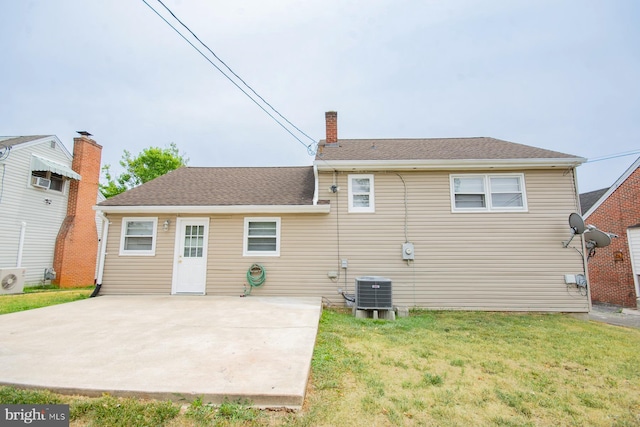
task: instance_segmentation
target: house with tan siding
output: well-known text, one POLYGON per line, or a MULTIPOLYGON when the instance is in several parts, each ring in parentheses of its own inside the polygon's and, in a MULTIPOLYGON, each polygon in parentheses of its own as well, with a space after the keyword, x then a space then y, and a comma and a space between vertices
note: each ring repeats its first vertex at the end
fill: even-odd
POLYGON ((575 168, 586 160, 580 157, 491 138, 395 139, 337 139, 337 112, 326 113, 327 138, 320 141, 313 166, 227 168, 183 167, 95 206, 107 219, 98 279, 101 294, 164 294, 294 296, 323 297, 325 302, 342 305, 353 295, 357 277, 381 276, 391 281, 394 306, 442 309, 585 312, 590 310, 589 290, 565 281, 565 274, 584 274, 582 236, 576 236, 568 249, 561 244, 569 237, 568 215, 579 210, 575 168), (259 287, 250 285, 257 265, 265 280, 259 287))

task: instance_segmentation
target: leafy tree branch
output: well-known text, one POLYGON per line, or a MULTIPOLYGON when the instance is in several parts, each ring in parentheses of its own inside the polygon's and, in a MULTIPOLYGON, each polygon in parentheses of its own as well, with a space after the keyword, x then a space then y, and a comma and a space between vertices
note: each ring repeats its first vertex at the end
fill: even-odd
POLYGON ((124 150, 123 156, 119 163, 124 170, 120 175, 114 176, 111 171, 111 166, 108 164, 103 166, 102 169, 105 184, 100 183, 100 190, 105 197, 109 198, 156 178, 180 167, 187 165, 189 159, 185 157, 185 153, 181 154, 175 143, 171 143, 167 148, 152 147, 146 148, 137 156, 133 156, 128 150, 124 150))

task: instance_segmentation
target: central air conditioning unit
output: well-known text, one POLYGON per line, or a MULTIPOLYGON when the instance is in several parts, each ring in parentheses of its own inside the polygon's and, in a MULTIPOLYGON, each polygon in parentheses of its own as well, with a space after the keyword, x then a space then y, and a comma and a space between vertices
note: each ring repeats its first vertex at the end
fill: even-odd
POLYGON ((40 177, 32 177, 32 186, 45 189, 49 189, 50 187, 51 181, 48 179, 40 177))
POLYGON ((0 270, 0 294, 18 294, 23 293, 26 270, 25 268, 5 268, 0 270))
POLYGON ((355 300, 355 308, 362 310, 393 310, 392 299, 392 283, 391 279, 378 276, 365 276, 355 278, 356 295, 355 300))

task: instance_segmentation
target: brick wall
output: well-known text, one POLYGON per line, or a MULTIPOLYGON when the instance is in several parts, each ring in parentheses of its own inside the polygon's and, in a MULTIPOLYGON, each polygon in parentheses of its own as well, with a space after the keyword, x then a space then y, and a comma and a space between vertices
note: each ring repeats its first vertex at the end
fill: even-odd
POLYGON ((96 203, 100 173, 101 151, 102 147, 89 137, 74 138, 74 155, 72 169, 81 175, 81 181, 71 180, 70 185, 67 215, 57 236, 54 257, 54 269, 57 274, 56 279, 52 282, 62 287, 76 287, 94 284, 96 262, 98 247, 98 239, 95 220, 95 212, 92 208, 96 203))
POLYGON ((630 307, 636 307, 636 296, 628 243, 627 238, 627 228, 640 222, 640 168, 638 168, 586 219, 586 223, 596 225, 600 230, 617 234, 619 238, 614 238, 608 247, 596 249, 596 255, 589 260, 588 264, 592 301, 597 302, 603 302, 630 307))

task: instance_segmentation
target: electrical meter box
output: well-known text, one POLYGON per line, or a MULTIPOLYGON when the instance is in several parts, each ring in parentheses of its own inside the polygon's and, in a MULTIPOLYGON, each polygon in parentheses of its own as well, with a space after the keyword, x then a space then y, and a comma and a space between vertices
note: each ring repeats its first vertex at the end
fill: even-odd
POLYGON ((403 260, 414 260, 414 247, 413 243, 404 243, 402 246, 402 252, 403 260))

